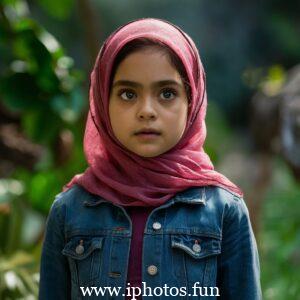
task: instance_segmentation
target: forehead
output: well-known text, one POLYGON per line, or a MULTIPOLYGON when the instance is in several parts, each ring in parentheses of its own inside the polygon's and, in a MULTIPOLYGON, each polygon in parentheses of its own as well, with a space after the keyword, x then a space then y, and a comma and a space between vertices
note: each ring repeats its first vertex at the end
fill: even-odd
POLYGON ((169 79, 177 80, 181 81, 180 75, 174 66, 170 63, 170 59, 168 54, 161 50, 152 48, 150 49, 146 49, 140 50, 132 53, 127 56, 122 60, 117 69, 115 74, 114 81, 122 79, 143 81, 147 82, 151 81, 155 81, 169 79))

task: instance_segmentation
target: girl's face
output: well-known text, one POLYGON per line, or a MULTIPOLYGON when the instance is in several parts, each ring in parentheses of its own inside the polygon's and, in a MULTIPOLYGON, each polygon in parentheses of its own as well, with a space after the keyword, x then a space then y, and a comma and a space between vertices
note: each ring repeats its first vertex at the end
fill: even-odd
POLYGON ((114 77, 110 93, 109 106, 109 113, 111 125, 116 138, 129 150, 143 157, 155 157, 167 151, 177 144, 182 136, 186 125, 188 108, 188 102, 184 85, 178 72, 169 62, 166 54, 154 48, 148 48, 130 54, 119 64, 114 77), (158 133, 138 133, 147 129, 156 131, 158 133))

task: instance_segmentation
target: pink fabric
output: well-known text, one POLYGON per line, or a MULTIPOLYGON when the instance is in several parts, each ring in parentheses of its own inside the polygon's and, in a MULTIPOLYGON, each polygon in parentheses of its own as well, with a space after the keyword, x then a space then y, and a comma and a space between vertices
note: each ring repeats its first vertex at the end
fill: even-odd
POLYGON ((109 36, 100 50, 91 74, 90 95, 90 108, 87 120, 84 139, 84 151, 89 166, 84 173, 74 176, 70 182, 64 186, 64 191, 76 183, 82 186, 90 192, 98 195, 116 204, 127 206, 159 206, 164 203, 178 192, 193 186, 215 185, 222 187, 242 196, 242 191, 233 183, 223 175, 214 170, 212 162, 203 149, 203 145, 206 137, 206 130, 205 119, 207 104, 205 74, 197 49, 191 38, 178 27, 164 20, 151 18, 143 18, 128 23, 120 27, 109 36), (109 119, 108 108, 110 75, 116 55, 125 44, 138 37, 145 37, 163 42, 176 52, 186 69, 191 87, 192 97, 186 128, 180 141, 170 150, 156 157, 148 158, 142 157, 126 149, 114 136, 109 119))

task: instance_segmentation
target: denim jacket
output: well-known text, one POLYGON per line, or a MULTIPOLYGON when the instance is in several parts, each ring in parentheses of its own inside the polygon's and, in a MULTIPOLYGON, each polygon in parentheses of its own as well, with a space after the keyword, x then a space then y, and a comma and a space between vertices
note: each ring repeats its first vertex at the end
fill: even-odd
MULTIPOLYGON (((256 241, 252 229, 248 211, 243 199, 222 188, 213 186, 193 187, 178 193, 162 205, 152 210, 148 217, 144 230, 142 260, 142 281, 145 287, 143 299, 207 299, 252 300, 262 299, 260 283, 260 267, 256 241)), ((57 195, 52 205, 47 220, 41 256, 39 300, 80 299, 124 299, 130 246, 131 241, 132 223, 124 208, 88 192, 77 184, 70 189, 57 195), (114 287, 120 291, 119 295, 106 293, 96 295, 96 287, 114 287), (84 294, 82 288, 95 287, 94 293, 84 294)))

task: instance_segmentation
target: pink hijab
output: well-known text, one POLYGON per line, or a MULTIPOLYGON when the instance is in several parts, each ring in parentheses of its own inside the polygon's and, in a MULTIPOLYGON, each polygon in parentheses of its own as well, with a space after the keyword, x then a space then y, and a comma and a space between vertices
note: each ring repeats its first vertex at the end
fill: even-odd
POLYGON ((142 18, 128 23, 120 27, 109 36, 102 46, 97 57, 90 79, 90 108, 85 129, 84 142, 84 151, 89 166, 84 173, 75 175, 70 182, 65 185, 63 191, 69 189, 72 185, 77 184, 81 186, 91 193, 98 195, 115 204, 126 206, 159 206, 179 192, 191 187, 213 185, 221 187, 243 197, 243 192, 239 188, 223 175, 214 170, 213 164, 203 148, 206 135, 205 117, 207 106, 205 79, 205 73, 196 47, 192 39, 176 25, 164 20, 152 18, 142 18), (185 67, 191 87, 192 97, 186 128, 180 141, 170 150, 156 157, 148 158, 142 157, 126 149, 116 138, 113 133, 109 118, 108 108, 110 75, 115 58, 122 47, 130 41, 140 37, 145 37, 163 42, 175 51, 185 67))

